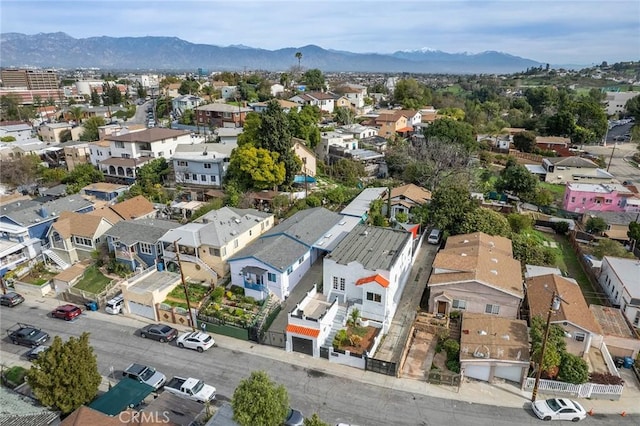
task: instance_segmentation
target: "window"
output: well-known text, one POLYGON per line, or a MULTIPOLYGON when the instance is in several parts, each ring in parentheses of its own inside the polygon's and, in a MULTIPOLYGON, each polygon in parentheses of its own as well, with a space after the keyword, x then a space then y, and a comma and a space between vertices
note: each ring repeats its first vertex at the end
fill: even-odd
POLYGON ((582 198, 582 204, 585 204, 586 200, 586 198, 582 198))
POLYGON ((215 175, 211 175, 211 182, 215 183, 216 181, 216 177, 215 175))
POLYGON ((633 322, 633 325, 637 327, 639 325, 640 321, 640 311, 636 313, 636 316, 633 322))
POLYGON ((575 197, 571 197, 571 203, 574 203, 575 201, 575 197))
POLYGON ((188 166, 188 162, 186 161, 178 161, 178 166, 188 166))
POLYGON ((140 242, 139 245, 139 252, 143 254, 152 255, 153 253, 153 245, 151 244, 140 242))
POLYGON ((580 332, 576 332, 574 337, 576 341, 582 342, 584 341, 586 336, 585 333, 580 332))
POLYGON ((287 270, 287 275, 289 275, 293 272, 293 268, 291 265, 287 270))
POLYGON ((345 291, 346 283, 346 279, 344 278, 340 278, 340 291, 345 291))
POLYGON ((485 313, 490 314, 498 315, 500 306, 498 305, 487 304, 485 309, 485 313))
POLYGON ((118 148, 124 148, 124 142, 120 141, 116 141, 115 143, 115 147, 118 148))
POLYGON ((92 243, 91 239, 84 238, 82 237, 74 236, 74 242, 79 245, 90 247, 92 247, 92 243))
POLYGON ((466 301, 462 300, 458 300, 454 299, 452 305, 453 308, 462 310, 466 309, 466 301))
POLYGON ((272 282, 276 282, 276 274, 274 273, 268 273, 268 281, 272 282))
POLYGON ((371 292, 367 292, 366 297, 367 300, 379 303, 381 302, 381 295, 376 293, 371 292))
POLYGON ((201 174, 201 181, 205 181, 206 183, 207 177, 207 176, 203 174, 202 176, 201 174))
POLYGON ((337 276, 336 278, 335 275, 332 279, 332 286, 334 290, 338 290, 338 284, 339 280, 337 276))
POLYGON ((190 180, 190 175, 189 173, 186 173, 184 174, 185 180, 190 180))
POLYGON ((204 168, 206 169, 210 169, 212 168, 212 164, 210 163, 204 163, 204 168))
POLYGON ((302 257, 298 259, 298 264, 302 264, 304 260, 304 257, 302 257))
POLYGON ((605 199, 605 204, 612 204, 612 199, 605 199))
POLYGON ((219 249, 210 247, 209 250, 209 254, 213 256, 219 257, 220 255, 220 251, 219 249))

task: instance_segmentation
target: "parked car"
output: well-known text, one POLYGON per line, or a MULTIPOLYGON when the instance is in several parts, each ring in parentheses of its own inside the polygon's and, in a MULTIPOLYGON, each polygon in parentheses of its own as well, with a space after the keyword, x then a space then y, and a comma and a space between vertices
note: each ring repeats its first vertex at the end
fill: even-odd
POLYGON ((4 306, 13 307, 21 303, 25 300, 23 296, 15 292, 8 292, 8 293, 0 295, 0 304, 4 306))
POLYGON ((49 348, 48 346, 40 345, 31 349, 25 354, 27 358, 29 361, 33 361, 39 358, 40 355, 49 348))
POLYGON ((158 372, 155 368, 141 364, 133 363, 126 368, 123 372, 123 376, 137 380, 150 386, 157 390, 163 386, 166 380, 166 376, 162 373, 158 372))
POLYGON ((290 408, 287 414, 286 421, 285 419, 284 426, 303 426, 304 422, 304 417, 302 413, 300 411, 290 408))
POLYGON ((545 421, 554 420, 570 420, 576 422, 585 418, 587 414, 583 407, 578 402, 564 398, 550 398, 552 399, 538 400, 532 404, 532 408, 537 417, 545 421))
POLYGON ((111 299, 106 303, 105 310, 107 313, 115 315, 121 313, 124 304, 124 300, 123 295, 120 294, 111 299))
POLYGON ((180 335, 177 340, 177 345, 181 348, 186 348, 196 350, 199 352, 203 352, 203 351, 208 349, 215 345, 215 342, 212 336, 204 332, 198 331, 194 332, 187 332, 180 335))
POLYGON ((8 328, 7 332, 9 338, 13 344, 17 344, 32 347, 32 348, 45 343, 50 338, 49 334, 33 326, 20 323, 8 328))
POLYGON ((440 242, 441 236, 442 234, 440 230, 436 229, 432 229, 427 239, 428 243, 433 244, 439 244, 440 242))
POLYGON ((162 343, 171 341, 175 339, 178 335, 178 330, 169 326, 165 324, 151 324, 144 327, 140 330, 140 336, 143 338, 148 338, 162 342, 162 343))
POLYGON ((201 380, 193 378, 184 378, 175 376, 165 384, 164 390, 183 398, 193 400, 202 403, 209 402, 214 399, 216 395, 216 391, 215 387, 206 384, 201 380))
POLYGON ((62 320, 70 321, 76 318, 82 314, 82 309, 77 306, 71 304, 67 304, 58 307, 51 312, 51 316, 54 318, 64 319, 62 320))

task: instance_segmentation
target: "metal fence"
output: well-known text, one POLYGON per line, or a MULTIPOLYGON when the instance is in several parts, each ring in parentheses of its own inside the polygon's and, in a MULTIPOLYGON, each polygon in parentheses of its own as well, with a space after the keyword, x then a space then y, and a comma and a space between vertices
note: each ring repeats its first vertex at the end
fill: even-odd
POLYGON ((384 361, 373 358, 365 358, 365 370, 374 372, 395 377, 397 372, 397 362, 384 361))

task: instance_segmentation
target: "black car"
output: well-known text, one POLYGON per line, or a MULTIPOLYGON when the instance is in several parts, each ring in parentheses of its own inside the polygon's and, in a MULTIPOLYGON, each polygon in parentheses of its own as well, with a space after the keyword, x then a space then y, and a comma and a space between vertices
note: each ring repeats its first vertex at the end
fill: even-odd
POLYGON ((43 344, 48 341, 50 337, 49 334, 33 326, 25 324, 19 323, 7 329, 10 341, 14 344, 35 347, 43 344))
POLYGON ((21 303, 25 300, 23 296, 17 293, 13 292, 8 292, 8 293, 0 295, 0 305, 11 307, 13 307, 21 303))
POLYGON ((31 361, 38 359, 41 354, 49 348, 48 346, 40 345, 29 350, 26 354, 27 359, 31 361))
POLYGON ((167 325, 163 324, 152 324, 144 327, 140 330, 140 336, 144 338, 150 338, 154 340, 157 340, 163 343, 174 340, 178 335, 178 330, 167 325))

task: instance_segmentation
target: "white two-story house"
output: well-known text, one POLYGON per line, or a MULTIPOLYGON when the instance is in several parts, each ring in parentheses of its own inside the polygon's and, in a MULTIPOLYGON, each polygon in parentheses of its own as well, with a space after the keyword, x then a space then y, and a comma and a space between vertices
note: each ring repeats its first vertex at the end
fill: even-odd
POLYGON ((228 167, 232 150, 236 147, 236 144, 208 144, 178 145, 172 160, 176 183, 190 185, 217 187, 221 187, 223 178, 228 167))
POLYGON ((387 228, 358 225, 323 259, 323 292, 329 302, 336 299, 342 304, 349 303, 359 310, 362 318, 379 323, 385 334, 387 332, 396 309, 412 266, 412 235, 404 230, 395 230, 387 228))
POLYGON ((621 310, 629 321, 636 329, 640 329, 640 262, 636 259, 629 259, 605 256, 603 259, 599 279, 600 284, 606 293, 611 303, 615 306, 619 306, 621 310))

